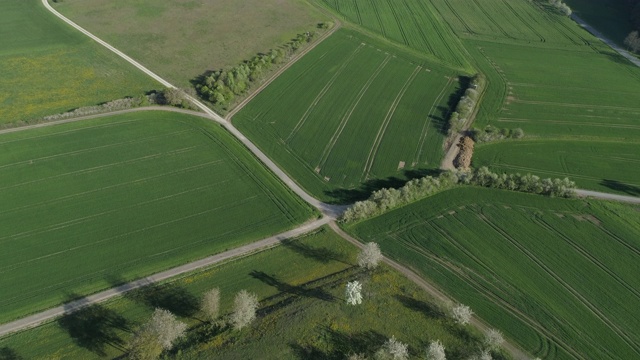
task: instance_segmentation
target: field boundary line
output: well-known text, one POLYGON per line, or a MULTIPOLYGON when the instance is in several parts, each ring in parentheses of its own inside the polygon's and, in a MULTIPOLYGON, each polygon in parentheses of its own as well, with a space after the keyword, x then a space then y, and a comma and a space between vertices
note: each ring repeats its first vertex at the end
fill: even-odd
POLYGON ((192 262, 137 280, 88 296, 42 312, 8 323, 0 325, 0 337, 37 326, 61 316, 72 313, 93 304, 99 303, 139 288, 163 281, 176 276, 215 265, 225 261, 242 257, 266 250, 285 240, 296 237, 316 229, 329 223, 330 218, 324 218, 307 223, 297 228, 230 250, 192 262))
POLYGON ((356 98, 356 101, 352 105, 347 113, 345 113, 338 126, 322 154, 321 159, 316 168, 321 168, 326 162, 340 136, 358 105, 371 85, 393 57, 388 55, 378 67, 361 89, 356 98))
POLYGON ((288 143, 292 137, 294 137, 300 129, 305 123, 317 105, 323 98, 344 70, 351 62, 353 59, 361 50, 365 46, 362 42, 349 56, 341 65, 336 71, 336 72, 321 90, 309 106, 296 125, 288 136, 284 141, 288 143))
POLYGON ((387 128, 399 104, 407 90, 422 68, 422 66, 417 66, 409 77, 405 82, 390 107, 380 127, 370 151, 362 174, 361 179, 367 180, 376 157, 378 151, 387 128))
POLYGON ((607 45, 612 49, 628 60, 633 64, 640 67, 640 60, 620 47, 586 22, 579 17, 574 13, 570 17, 581 27, 590 33, 595 37, 607 45))

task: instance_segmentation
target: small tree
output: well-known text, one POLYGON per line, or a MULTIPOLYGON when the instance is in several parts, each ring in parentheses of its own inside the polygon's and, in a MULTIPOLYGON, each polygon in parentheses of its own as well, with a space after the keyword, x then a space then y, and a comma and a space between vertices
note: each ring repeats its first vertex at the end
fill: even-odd
POLYGON ((361 294, 362 286, 359 281, 353 281, 347 283, 345 292, 346 300, 349 305, 357 305, 362 303, 362 296, 361 294))
POLYGON ((640 35, 638 31, 633 31, 625 38, 624 43, 628 49, 632 50, 634 52, 638 52, 639 49, 640 51, 640 35))
POLYGON ((204 293, 201 305, 201 310, 207 320, 212 322, 218 318, 220 305, 220 291, 218 288, 214 288, 204 293))
POLYGON ((365 269, 370 270, 375 269, 378 265, 382 257, 380 249, 377 243, 373 242, 368 242, 370 243, 365 244, 363 248, 359 254, 357 260, 359 266, 365 269))
POLYGON ((163 96, 165 100, 166 104, 170 105, 175 106, 181 105, 183 100, 185 99, 184 94, 181 89, 175 88, 166 88, 163 92, 163 96))
POLYGON ((235 330, 240 330, 254 320, 256 316, 256 312, 259 303, 256 295, 245 290, 241 290, 236 296, 234 300, 234 311, 230 317, 230 321, 235 330))
POLYGON ((470 307, 462 304, 453 307, 451 311, 451 316, 455 322, 461 325, 465 325, 469 323, 473 314, 473 312, 470 307))
POLYGON ((501 332, 495 329, 489 329, 485 335, 484 343, 487 348, 493 350, 497 349, 497 348, 503 344, 504 340, 503 336, 501 332))
POLYGON ((408 349, 407 345, 395 339, 395 336, 392 336, 392 338, 388 339, 382 347, 381 349, 376 352, 375 357, 376 360, 406 360, 409 358, 408 349))
POLYGON ((155 359, 161 354, 163 350, 168 350, 172 348, 176 340, 183 337, 186 331, 187 325, 177 320, 175 316, 167 310, 156 308, 150 320, 141 327, 132 339, 129 357, 133 359, 155 359))
POLYGON ((426 351, 426 356, 427 360, 446 360, 445 349, 441 342, 438 340, 434 340, 436 341, 432 341, 426 351))

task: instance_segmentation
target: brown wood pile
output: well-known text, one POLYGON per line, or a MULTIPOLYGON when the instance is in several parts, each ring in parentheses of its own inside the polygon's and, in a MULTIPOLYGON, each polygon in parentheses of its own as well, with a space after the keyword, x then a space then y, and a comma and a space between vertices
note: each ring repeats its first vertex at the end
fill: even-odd
POLYGON ((460 149, 457 156, 454 161, 454 166, 459 169, 466 170, 470 167, 473 154, 474 146, 475 142, 470 137, 466 136, 461 139, 459 144, 457 145, 460 149))

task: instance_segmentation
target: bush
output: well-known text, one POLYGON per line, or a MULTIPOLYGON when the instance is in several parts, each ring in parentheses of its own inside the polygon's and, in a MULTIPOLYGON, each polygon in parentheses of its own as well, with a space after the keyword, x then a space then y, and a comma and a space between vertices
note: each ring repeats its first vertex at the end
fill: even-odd
POLYGON ((459 132, 463 127, 468 118, 472 115, 477 105, 477 102, 486 84, 486 78, 481 74, 477 74, 471 79, 469 87, 465 90, 464 94, 460 99, 457 104, 454 112, 450 115, 448 123, 449 131, 451 133, 459 132))
POLYGON ((513 129, 505 128, 500 129, 496 127, 491 125, 487 125, 483 130, 477 128, 473 128, 470 132, 470 136, 475 142, 479 143, 483 143, 497 141, 507 139, 519 139, 524 137, 524 132, 521 128, 517 128, 513 129))

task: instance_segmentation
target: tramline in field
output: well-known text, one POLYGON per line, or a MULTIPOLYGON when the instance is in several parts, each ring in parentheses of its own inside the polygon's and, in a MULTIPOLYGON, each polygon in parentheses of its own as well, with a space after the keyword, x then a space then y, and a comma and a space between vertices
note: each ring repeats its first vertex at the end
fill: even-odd
POLYGON ((266 152, 316 196, 329 201, 337 201, 327 194, 334 189, 358 188, 360 184, 369 180, 393 177, 404 178, 406 171, 439 167, 445 130, 444 119, 448 111, 450 98, 460 85, 455 73, 421 62, 416 58, 383 46, 355 32, 341 30, 325 41, 277 79, 234 117, 234 122, 266 152))

